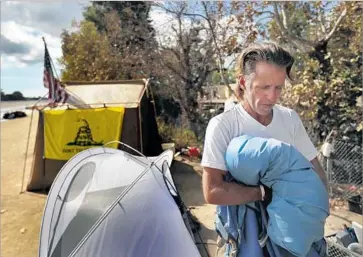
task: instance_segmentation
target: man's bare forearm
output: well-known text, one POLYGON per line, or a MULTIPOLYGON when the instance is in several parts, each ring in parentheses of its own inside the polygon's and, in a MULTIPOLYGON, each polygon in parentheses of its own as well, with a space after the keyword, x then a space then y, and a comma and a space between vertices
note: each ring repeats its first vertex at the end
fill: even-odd
POLYGON ((235 205, 244 204, 260 200, 262 199, 261 191, 259 187, 252 187, 239 184, 231 182, 230 183, 223 181, 223 171, 209 168, 205 168, 203 175, 203 190, 204 196, 207 202, 211 204, 222 205, 235 205))
POLYGON ((213 195, 212 200, 213 198, 212 204, 225 205, 235 205, 244 204, 261 200, 261 192, 259 187, 250 187, 242 185, 235 183, 225 183, 220 187, 212 189, 211 194, 213 195))

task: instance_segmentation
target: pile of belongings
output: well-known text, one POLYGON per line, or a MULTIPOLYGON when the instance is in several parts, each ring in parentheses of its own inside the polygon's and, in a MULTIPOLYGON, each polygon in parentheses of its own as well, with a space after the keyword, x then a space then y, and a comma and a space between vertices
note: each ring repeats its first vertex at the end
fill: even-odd
MULTIPOLYGON (((337 245, 351 253, 353 252, 359 256, 363 256, 363 226, 359 223, 354 221, 353 220, 351 228, 344 224, 344 228, 336 233, 332 235, 327 237, 327 239, 332 243, 331 247, 337 245)), ((334 247, 337 248, 339 247, 334 247)), ((351 255, 354 256, 356 255, 351 255)))
POLYGON ((21 111, 16 111, 12 112, 8 112, 3 115, 3 119, 13 119, 18 118, 25 117, 27 116, 25 112, 21 111))

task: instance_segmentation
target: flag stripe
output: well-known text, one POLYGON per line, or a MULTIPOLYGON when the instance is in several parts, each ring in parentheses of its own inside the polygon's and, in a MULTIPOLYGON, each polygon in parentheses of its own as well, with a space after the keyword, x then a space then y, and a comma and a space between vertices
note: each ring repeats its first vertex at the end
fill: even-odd
POLYGON ((43 81, 44 87, 49 89, 48 98, 51 102, 56 103, 64 103, 66 102, 68 98, 68 94, 65 90, 64 87, 60 81, 54 77, 53 70, 51 64, 51 58, 47 48, 47 45, 45 44, 44 65, 43 81))

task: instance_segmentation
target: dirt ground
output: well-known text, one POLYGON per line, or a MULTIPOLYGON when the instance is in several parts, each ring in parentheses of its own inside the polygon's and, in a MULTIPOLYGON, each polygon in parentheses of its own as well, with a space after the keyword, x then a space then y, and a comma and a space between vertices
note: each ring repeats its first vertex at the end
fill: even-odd
MULTIPOLYGON (((40 226, 44 204, 47 196, 43 194, 27 193, 20 194, 22 181, 28 134, 31 120, 29 115, 29 117, 6 121, 1 123, 1 214, 1 257, 33 257, 37 256, 40 226)), ((35 115, 33 120, 31 137, 30 138, 27 166, 29 172, 31 164, 37 122, 37 115, 35 115)), ((30 175, 28 171, 24 179, 27 181, 30 175)), ((24 187, 27 185, 25 181, 24 187)))
POLYGON ((217 235, 214 230, 215 206, 206 204, 203 197, 201 186, 201 180, 202 170, 198 162, 188 160, 187 158, 183 158, 177 157, 174 161, 171 167, 171 172, 177 188, 186 206, 190 208, 193 215, 202 224, 199 233, 201 237, 196 236, 197 245, 203 257, 207 255, 203 246, 202 243, 207 247, 210 254, 215 253, 216 249, 216 239, 217 235))
MULTIPOLYGON (((1 257, 36 257, 38 249, 40 226, 46 195, 42 193, 33 193, 27 192, 20 194, 21 189, 28 134, 31 120, 30 116, 25 118, 13 120, 1 123, 1 204, 0 208, 1 228, 1 257)), ((205 203, 201 189, 201 177, 202 171, 197 161, 191 161, 186 158, 177 157, 172 166, 172 173, 177 187, 186 206, 190 207, 193 214, 201 223, 201 229, 200 231, 201 239, 196 238, 199 248, 202 249, 202 241, 206 244, 212 257, 214 256, 216 244, 216 234, 214 230, 214 219, 215 207, 205 203)), ((331 216, 328 219, 326 226, 326 235, 330 234, 342 228, 343 224, 349 225, 352 219, 362 223, 362 216, 340 209, 332 210, 331 216)), ((32 158, 37 121, 37 115, 35 114, 30 135, 29 147, 24 184, 24 189, 29 178, 32 158)), ((201 250, 203 257, 207 255, 201 250)))

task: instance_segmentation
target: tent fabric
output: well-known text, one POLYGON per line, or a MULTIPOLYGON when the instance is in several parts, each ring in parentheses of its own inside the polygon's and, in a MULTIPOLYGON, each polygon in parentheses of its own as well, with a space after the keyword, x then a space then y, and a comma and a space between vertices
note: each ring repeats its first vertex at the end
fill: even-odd
POLYGON ((135 80, 136 81, 112 82, 88 83, 74 82, 66 83, 65 89, 67 93, 74 96, 82 102, 87 104, 91 106, 96 105, 107 103, 108 104, 128 104, 128 107, 136 107, 140 101, 143 94, 144 87, 145 81, 141 81, 135 80))
MULTIPOLYGON (((121 135, 123 119, 125 110, 125 107, 109 107, 105 108, 82 109, 66 110, 48 110, 44 111, 44 124, 45 158, 60 160, 68 160, 77 153, 91 147, 101 146, 107 142, 118 141, 121 135)), ((118 143, 106 145, 111 148, 118 148, 118 143)))
POLYGON ((66 163, 55 180, 49 193, 44 212, 41 230, 39 252, 39 257, 50 256, 54 257, 75 256, 111 256, 135 257, 139 256, 152 257, 188 256, 193 257, 201 256, 185 224, 180 211, 172 196, 176 194, 175 187, 169 168, 172 158, 172 151, 168 150, 155 158, 137 157, 126 152, 110 148, 100 147, 87 149, 78 154, 66 163))
MULTIPOLYGON (((95 108, 116 108, 123 107, 125 110, 122 119, 122 125, 119 129, 120 136, 117 140, 130 146, 147 156, 157 156, 162 152, 161 141, 156 120, 155 108, 151 90, 148 80, 134 80, 130 81, 76 82, 65 82, 65 90, 72 90, 68 92, 76 101, 68 102, 69 97, 65 105, 52 108, 39 109, 39 115, 34 152, 34 160, 32 164, 30 176, 26 190, 31 191, 49 189, 58 173, 67 160, 61 160, 53 158, 49 158, 45 156, 44 127, 48 125, 44 118, 45 114, 48 110, 71 112, 75 110, 91 110, 95 108), (95 98, 90 98, 92 94, 95 98), (96 104, 91 102, 97 102, 96 104)), ((127 152, 130 150, 119 145, 119 149, 127 152)), ((99 141, 96 137, 94 141, 99 141)))
MULTIPOLYGON (((307 256, 313 243, 321 240, 324 236, 324 227, 325 221, 329 214, 328 194, 322 182, 307 159, 292 146, 277 140, 243 135, 232 140, 227 148, 225 159, 229 172, 236 181, 249 185, 257 185, 261 183, 271 188, 273 192, 272 202, 268 206, 269 222, 267 232, 273 242, 297 256, 307 256)), ((243 230, 243 219, 246 208, 245 204, 235 207, 239 210, 234 212, 226 207, 220 207, 218 211, 219 216, 224 216, 226 230, 238 237, 238 229, 243 230), (235 213, 239 213, 238 218, 235 213)))

